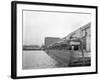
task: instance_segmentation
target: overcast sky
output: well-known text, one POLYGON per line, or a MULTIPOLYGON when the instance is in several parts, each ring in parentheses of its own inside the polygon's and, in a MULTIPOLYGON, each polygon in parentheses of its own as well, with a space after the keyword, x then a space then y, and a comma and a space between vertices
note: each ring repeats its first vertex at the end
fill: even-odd
POLYGON ((90 15, 91 16, 90 14, 86 14, 72 13, 64 13, 48 12, 32 11, 23 11, 23 44, 26 45, 42 45, 44 42, 45 37, 58 37, 62 38, 66 36, 73 31, 77 29, 83 25, 87 24, 87 23, 91 22, 90 19, 91 21, 90 17, 91 19, 90 15))

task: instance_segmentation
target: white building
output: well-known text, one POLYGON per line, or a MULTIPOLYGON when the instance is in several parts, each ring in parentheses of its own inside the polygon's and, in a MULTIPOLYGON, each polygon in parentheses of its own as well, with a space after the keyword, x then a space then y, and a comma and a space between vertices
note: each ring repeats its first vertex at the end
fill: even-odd
MULTIPOLYGON (((82 41, 82 45, 83 49, 90 52, 91 50, 91 23, 89 23, 81 27, 73 32, 72 32, 68 35, 65 37, 64 36, 64 40, 71 40, 76 39, 77 40, 78 39, 82 41)), ((74 42, 73 41, 73 43, 74 43, 74 42)), ((76 44, 75 43, 75 45, 76 45, 76 44)))

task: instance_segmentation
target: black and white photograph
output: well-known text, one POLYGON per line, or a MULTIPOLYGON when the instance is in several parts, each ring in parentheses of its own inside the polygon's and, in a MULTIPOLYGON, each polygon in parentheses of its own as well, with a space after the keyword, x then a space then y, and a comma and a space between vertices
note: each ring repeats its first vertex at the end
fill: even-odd
POLYGON ((53 68, 70 67, 74 67, 87 66, 91 66, 91 27, 91 15, 88 13, 82 13, 64 12, 45 11, 34 11, 23 10, 23 44, 22 63, 22 68, 25 69, 34 69, 49 68, 53 68))
POLYGON ((14 77, 26 77, 43 76, 45 77, 50 75, 54 75, 71 74, 69 75, 78 74, 87 74, 96 73, 97 71, 97 61, 96 63, 97 54, 96 49, 97 51, 96 44, 96 34, 97 24, 96 26, 97 20, 97 15, 96 10, 97 12, 97 7, 95 6, 88 6, 74 5, 54 4, 45 3, 19 2, 16 1, 12 3, 13 8, 12 7, 12 11, 14 16, 12 21, 13 23, 12 27, 15 26, 16 28, 14 33, 17 35, 15 40, 16 44, 16 49, 12 48, 15 50, 15 53, 12 53, 13 59, 16 63, 15 64, 13 60, 13 69, 12 69, 14 73, 14 77))

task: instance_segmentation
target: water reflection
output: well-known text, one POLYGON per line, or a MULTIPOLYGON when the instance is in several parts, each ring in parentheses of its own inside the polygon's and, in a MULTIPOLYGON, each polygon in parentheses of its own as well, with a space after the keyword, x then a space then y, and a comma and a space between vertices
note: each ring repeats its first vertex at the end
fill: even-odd
POLYGON ((25 69, 35 69, 38 68, 36 69, 43 68, 53 68, 58 67, 59 63, 48 55, 47 53, 41 50, 42 51, 23 51, 22 65, 22 68, 25 69))

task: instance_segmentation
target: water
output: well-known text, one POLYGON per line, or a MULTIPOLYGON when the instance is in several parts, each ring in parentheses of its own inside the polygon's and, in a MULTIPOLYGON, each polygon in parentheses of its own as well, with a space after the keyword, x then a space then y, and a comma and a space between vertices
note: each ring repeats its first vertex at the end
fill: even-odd
POLYGON ((44 68, 52 68, 57 67, 58 62, 49 56, 46 52, 42 51, 23 51, 23 53, 22 57, 23 55, 22 60, 22 68, 25 69, 38 69, 41 68, 39 69, 44 68))

